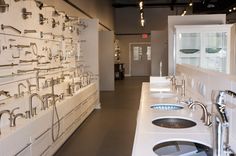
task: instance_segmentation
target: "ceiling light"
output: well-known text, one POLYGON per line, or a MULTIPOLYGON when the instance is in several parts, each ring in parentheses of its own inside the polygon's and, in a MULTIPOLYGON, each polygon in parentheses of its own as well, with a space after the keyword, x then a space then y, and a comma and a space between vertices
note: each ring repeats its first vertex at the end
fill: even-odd
POLYGON ((145 21, 144 19, 141 19, 141 26, 144 27, 145 21))
POLYGON ((234 7, 233 10, 236 10, 236 7, 234 7))
POLYGON ((229 9, 229 12, 232 12, 232 9, 229 9))
POLYGON ((140 0, 139 5, 140 10, 143 10, 143 1, 141 1, 140 0))
POLYGON ((192 2, 190 3, 189 4, 190 7, 194 5, 193 4, 192 2))

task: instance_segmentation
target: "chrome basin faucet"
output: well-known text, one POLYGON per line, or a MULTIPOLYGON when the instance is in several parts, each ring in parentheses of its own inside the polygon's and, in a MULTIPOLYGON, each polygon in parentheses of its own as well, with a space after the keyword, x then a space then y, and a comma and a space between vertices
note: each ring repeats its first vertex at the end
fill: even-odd
POLYGON ((189 104, 189 106, 190 109, 193 109, 195 105, 198 105, 202 108, 203 112, 202 118, 201 118, 206 126, 210 126, 211 125, 210 116, 211 116, 209 112, 208 113, 207 108, 203 103, 196 101, 195 101, 189 104))
POLYGON ((230 148, 229 143, 229 123, 228 118, 226 114, 225 107, 226 106, 225 101, 225 94, 229 95, 235 98, 236 97, 236 93, 233 92, 228 90, 224 90, 226 91, 212 91, 212 114, 212 118, 213 138, 213 156, 227 156, 233 154, 233 152, 230 148))
POLYGON ((34 93, 30 95, 29 100, 29 111, 30 113, 29 118, 32 117, 34 117, 36 114, 36 107, 33 108, 33 105, 32 100, 35 95, 41 102, 42 106, 42 110, 45 110, 44 103, 43 99, 40 97, 42 96, 40 96, 36 93, 34 93))

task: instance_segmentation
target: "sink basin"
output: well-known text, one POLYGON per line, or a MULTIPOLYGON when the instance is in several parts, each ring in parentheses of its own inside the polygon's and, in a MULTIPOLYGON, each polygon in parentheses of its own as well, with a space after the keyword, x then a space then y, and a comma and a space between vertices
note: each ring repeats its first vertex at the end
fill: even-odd
POLYGON ((153 148, 154 153, 158 155, 159 156, 164 156, 162 155, 168 156, 166 155, 177 156, 212 156, 213 154, 213 152, 211 148, 202 144, 197 143, 193 142, 183 141, 167 141, 169 142, 165 142, 155 145, 153 148))
POLYGON ((151 105, 150 108, 157 110, 167 110, 165 111, 174 110, 179 110, 184 108, 182 105, 178 104, 153 104, 155 105, 151 105))
POLYGON ((196 123, 190 120, 181 118, 158 118, 160 119, 156 119, 152 121, 153 124, 157 126, 168 128, 177 128, 175 129, 182 128, 188 128, 192 127, 196 125, 196 123))
POLYGON ((157 92, 155 93, 151 93, 150 96, 156 98, 174 98, 178 96, 174 93, 170 92, 157 92))

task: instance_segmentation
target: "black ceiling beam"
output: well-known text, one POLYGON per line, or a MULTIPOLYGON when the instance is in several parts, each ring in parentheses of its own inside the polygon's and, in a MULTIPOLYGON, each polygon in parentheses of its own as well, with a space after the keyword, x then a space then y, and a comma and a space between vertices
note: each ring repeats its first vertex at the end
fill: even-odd
MULTIPOLYGON (((144 7, 149 8, 165 7, 169 7, 173 5, 173 7, 183 7, 189 4, 187 3, 144 3, 144 7)), ((126 3, 115 3, 112 5, 114 8, 118 8, 133 7, 139 7, 137 3, 133 4, 135 3, 124 4, 126 3)), ((177 0, 173 0, 171 1, 175 1, 177 0)))

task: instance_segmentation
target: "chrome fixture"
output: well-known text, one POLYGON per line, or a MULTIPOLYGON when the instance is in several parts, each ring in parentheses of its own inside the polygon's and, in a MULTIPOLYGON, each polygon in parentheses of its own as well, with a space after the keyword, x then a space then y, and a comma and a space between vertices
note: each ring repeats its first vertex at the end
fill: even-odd
POLYGON ((46 35, 49 35, 53 37, 55 35, 52 33, 46 33, 40 32, 40 38, 43 38, 45 34, 46 35))
POLYGON ((46 94, 42 96, 44 100, 45 104, 44 107, 47 108, 49 107, 49 98, 59 98, 59 95, 54 94, 50 93, 52 94, 46 94))
POLYGON ((17 48, 30 48, 30 45, 21 45, 17 44, 19 45, 14 45, 10 44, 10 48, 16 47, 17 48))
POLYGON ((39 79, 45 79, 45 77, 39 76, 39 71, 37 71, 36 74, 36 89, 39 90, 39 79))
POLYGON ((19 83, 18 86, 18 95, 19 97, 23 96, 24 92, 21 92, 20 88, 22 85, 25 89, 26 87, 23 83, 19 83))
POLYGON ((10 111, 10 119, 9 117, 10 123, 10 127, 15 127, 16 125, 16 118, 20 117, 24 117, 24 115, 22 113, 14 114, 14 111, 19 109, 19 107, 17 107, 13 109, 10 111))
POLYGON ((13 26, 1 24, 1 30, 7 29, 11 29, 20 34, 21 34, 21 31, 14 27, 13 26))
POLYGON ((22 12, 21 10, 22 14, 22 18, 25 19, 27 19, 29 15, 30 17, 32 14, 32 12, 27 12, 26 8, 22 8, 22 12))
POLYGON ((236 93, 233 92, 229 90, 221 91, 217 90, 213 90, 215 91, 212 91, 212 114, 212 118, 213 138, 213 156, 223 156, 232 154, 233 155, 234 154, 229 145, 229 123, 228 118, 226 114, 226 110, 225 96, 226 94, 236 98, 236 93))
POLYGON ((7 91, 1 90, 0 92, 0 96, 3 95, 9 98, 10 97, 12 96, 10 95, 9 91, 7 91))
POLYGON ((37 62, 38 64, 38 60, 37 60, 31 59, 33 60, 19 60, 19 63, 30 63, 37 62))
POLYGON ((45 110, 44 103, 44 101, 42 97, 36 93, 34 93, 30 95, 29 100, 29 110, 30 114, 29 118, 33 117, 38 114, 36 112, 37 107, 33 107, 33 105, 32 101, 33 97, 36 97, 40 100, 41 104, 41 110, 45 110))
POLYGON ((9 67, 10 66, 11 67, 19 65, 17 64, 12 63, 10 64, 4 64, 0 65, 0 69, 2 67, 9 67))
POLYGON ((31 33, 37 33, 37 31, 35 30, 24 30, 24 34, 31 33))
POLYGON ((211 116, 209 112, 207 111, 207 107, 202 103, 198 101, 196 101, 192 102, 190 105, 189 103, 189 108, 192 109, 193 109, 195 105, 197 105, 201 107, 203 111, 203 115, 202 115, 201 119, 206 126, 210 126, 211 124, 211 116))
POLYGON ((43 25, 46 20, 49 20, 46 18, 44 18, 43 14, 39 14, 39 24, 42 25, 43 25))
POLYGON ((36 87, 36 85, 32 85, 29 80, 26 80, 26 81, 28 85, 28 91, 31 95, 31 89, 32 87, 36 87))
POLYGON ((6 7, 8 9, 9 8, 9 4, 6 4, 4 0, 1 0, 0 3, 0 13, 2 13, 6 12, 6 7))
MULTIPOLYGON (((0 111, 0 124, 1 122, 2 115, 6 113, 10 115, 10 111, 8 110, 4 110, 0 111)), ((1 125, 0 127, 0 136, 1 134, 1 125)))
POLYGON ((181 82, 181 84, 177 85, 176 83, 175 87, 176 91, 179 87, 181 90, 181 97, 185 97, 185 82, 184 78, 181 82))
POLYGON ((58 26, 60 24, 59 21, 57 23, 56 21, 53 17, 52 20, 52 28, 55 28, 57 24, 58 26))

